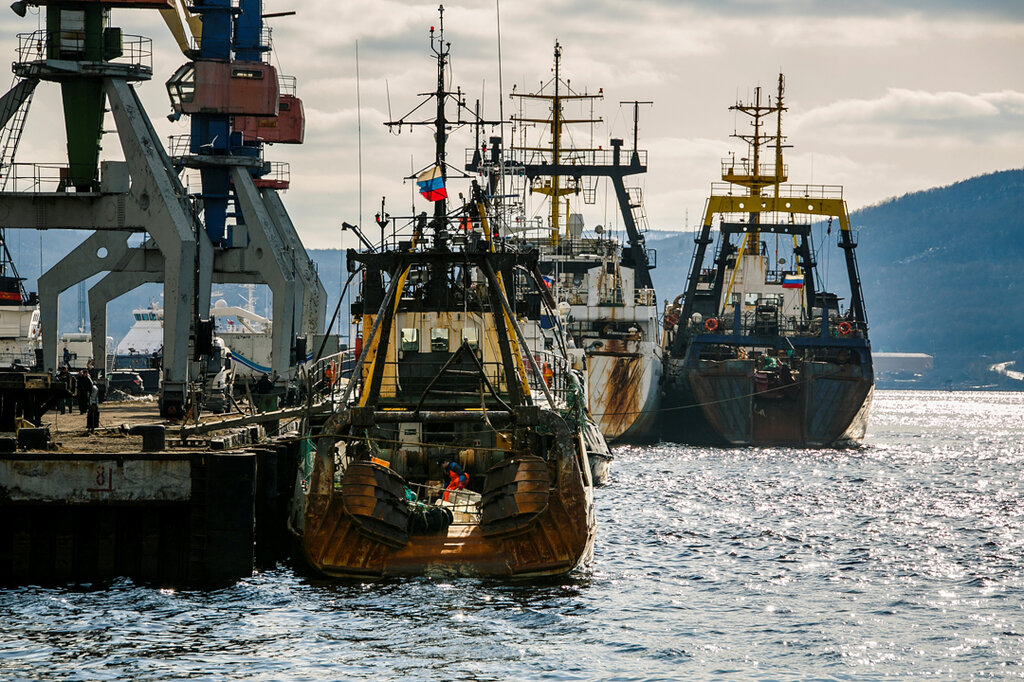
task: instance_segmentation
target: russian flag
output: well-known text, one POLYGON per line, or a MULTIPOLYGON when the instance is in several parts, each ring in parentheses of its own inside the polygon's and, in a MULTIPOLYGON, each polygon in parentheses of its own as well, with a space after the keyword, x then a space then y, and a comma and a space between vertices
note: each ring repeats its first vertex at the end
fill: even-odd
POLYGON ((783 279, 782 286, 784 288, 791 288, 799 289, 804 287, 804 279, 802 274, 786 274, 783 279))
POLYGON ((429 201, 436 201, 446 198, 447 194, 444 183, 444 179, 440 166, 434 165, 418 175, 416 180, 421 194, 429 201))
POLYGON ((550 288, 554 282, 554 278, 550 276, 542 275, 542 280, 548 288, 550 288))

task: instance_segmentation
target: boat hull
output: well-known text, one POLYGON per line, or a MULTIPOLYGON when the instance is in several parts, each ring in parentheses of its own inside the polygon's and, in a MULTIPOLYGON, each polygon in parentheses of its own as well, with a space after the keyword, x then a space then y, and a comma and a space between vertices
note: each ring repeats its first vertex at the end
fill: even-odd
POLYGON ((340 488, 334 482, 333 451, 319 451, 309 483, 301 535, 301 550, 307 564, 322 575, 334 578, 377 578, 424 575, 526 578, 566 574, 591 559, 595 521, 588 458, 574 446, 583 439, 570 435, 563 422, 547 424, 559 432, 560 452, 547 461, 531 455, 512 455, 488 470, 483 486, 482 513, 470 523, 458 518, 444 529, 435 531, 415 530, 403 521, 410 509, 398 493, 404 483, 401 476, 386 466, 362 462, 347 465, 340 488), (544 485, 537 487, 539 473, 544 485))
POLYGON ((753 361, 729 360, 720 362, 702 362, 696 367, 676 366, 666 385, 666 417, 663 421, 663 434, 666 439, 703 445, 750 446, 835 447, 857 442, 864 437, 874 386, 872 373, 859 365, 835 365, 827 363, 805 363, 801 381, 783 390, 764 390, 759 384, 753 361))
POLYGON ((588 400, 590 411, 608 442, 616 444, 642 444, 656 441, 658 436, 658 422, 657 417, 661 394, 659 389, 663 366, 660 347, 652 342, 606 339, 599 351, 587 352, 588 400))

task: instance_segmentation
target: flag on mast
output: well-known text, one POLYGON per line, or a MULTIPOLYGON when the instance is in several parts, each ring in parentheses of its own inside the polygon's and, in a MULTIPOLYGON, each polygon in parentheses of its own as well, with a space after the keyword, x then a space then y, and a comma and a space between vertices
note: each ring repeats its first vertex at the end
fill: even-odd
POLYGON ((446 198, 447 194, 441 169, 438 165, 433 165, 422 173, 418 175, 416 180, 421 194, 429 201, 436 201, 446 198))
POLYGON ((803 274, 785 274, 782 284, 782 288, 797 288, 795 289, 803 288, 804 284, 804 279, 803 274))

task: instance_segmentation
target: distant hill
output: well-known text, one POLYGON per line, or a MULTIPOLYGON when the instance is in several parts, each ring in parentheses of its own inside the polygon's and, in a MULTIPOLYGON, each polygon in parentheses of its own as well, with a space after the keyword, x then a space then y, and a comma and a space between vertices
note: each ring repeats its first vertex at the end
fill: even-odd
MULTIPOLYGON (((854 212, 850 217, 859 243, 857 252, 874 349, 881 351, 924 352, 935 356, 935 368, 930 380, 936 386, 970 386, 996 379, 985 369, 994 362, 1015 359, 1024 361, 1024 169, 991 173, 944 187, 904 195, 854 212)), ((41 233, 12 229, 7 237, 26 284, 33 291, 40 268, 40 249, 43 269, 48 269, 81 241, 87 233, 55 230, 41 233)), ((647 244, 658 252, 653 278, 661 303, 683 292, 693 251, 693 234, 662 236, 651 232, 647 244)), ((108 311, 109 335, 119 341, 132 322, 127 310, 161 300, 161 285, 146 285, 118 300, 108 311)), ((343 254, 336 249, 309 251, 328 292, 328 318, 333 313, 343 281, 343 254)), ((829 238, 823 225, 814 228, 816 245, 832 240, 818 260, 833 290, 846 291, 837 278, 844 275, 842 257, 834 247, 836 229, 829 238)), ((77 291, 73 288, 61 297, 61 331, 77 328, 77 291)), ((235 305, 241 301, 241 287, 219 286, 221 295, 235 305)), ((269 296, 263 289, 256 310, 265 314, 269 296)))
MULTIPOLYGON (((996 360, 1024 359, 1024 169, 991 173, 947 186, 904 195, 851 213, 851 221, 858 243, 857 253, 873 346, 878 351, 924 352, 935 356, 935 371, 930 380, 937 385, 970 385, 996 380, 984 370, 996 360)), ((693 251, 693 235, 647 240, 658 252, 658 268, 653 274, 660 299, 671 299, 683 289, 693 251)), ((823 271, 827 270, 832 290, 846 291, 836 279, 844 274, 842 259, 834 249, 834 228, 828 256, 818 257, 823 271)), ((820 248, 823 229, 814 229, 816 244, 820 248)))

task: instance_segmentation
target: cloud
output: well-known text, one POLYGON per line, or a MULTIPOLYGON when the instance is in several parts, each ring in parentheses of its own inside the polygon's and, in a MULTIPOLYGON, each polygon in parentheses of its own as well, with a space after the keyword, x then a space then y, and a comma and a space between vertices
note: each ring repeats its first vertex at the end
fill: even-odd
MULTIPOLYGON (((485 117, 498 117, 498 84, 530 91, 551 77, 554 40, 562 42, 564 72, 576 87, 606 92, 596 111, 606 122, 595 130, 596 144, 612 136, 631 138, 632 114, 620 101, 654 99, 655 105, 641 110, 640 145, 649 150, 649 173, 642 180, 651 226, 679 228, 687 212, 695 222, 711 182, 718 179, 719 160, 730 151, 743 152, 742 143, 729 139, 734 119, 727 109, 737 93, 761 81, 771 91, 778 71, 787 73, 790 110, 786 132, 796 147, 788 157, 794 182, 816 181, 845 183, 853 206, 991 170, 1021 165, 1024 154, 1020 65, 1024 60, 1024 1, 998 0, 970 3, 959 0, 665 0, 524 0, 516 2, 445 0, 445 38, 452 43, 450 86, 461 87, 470 108, 481 97, 485 117), (498 64, 498 15, 500 6, 502 64, 498 64)), ((432 157, 433 139, 426 129, 390 135, 382 122, 405 114, 421 101, 417 94, 433 89, 436 72, 428 42, 430 25, 439 26, 436 1, 406 0, 342 3, 332 0, 265 0, 264 11, 298 10, 298 15, 270 20, 276 51, 269 57, 282 73, 296 76, 307 115, 306 145, 268 147, 266 159, 291 162, 293 184, 285 199, 309 247, 337 245, 340 220, 358 221, 361 186, 364 216, 377 209, 382 196, 405 213, 413 200, 403 177, 432 157)), ((155 13, 141 10, 113 11, 113 24, 154 39, 154 79, 138 88, 161 139, 190 130, 187 122, 170 123, 164 81, 184 59, 155 13)), ((17 160, 55 162, 65 156, 59 102, 56 86, 43 83, 17 160)), ((22 18, 0 11, 0 48, 13 57, 16 33, 37 29, 38 15, 22 18)), ((473 145, 472 129, 456 130, 449 152, 460 161, 463 148, 473 145)), ((117 146, 106 137, 104 154, 117 155, 117 146)), ((506 93, 502 100, 506 117, 513 111, 506 93)))
POLYGON ((936 92, 891 88, 881 97, 874 99, 843 99, 791 117, 793 130, 810 134, 827 134, 856 138, 860 143, 867 140, 907 142, 923 138, 948 137, 967 138, 975 142, 990 140, 1021 129, 1024 124, 1024 92, 1010 90, 972 95, 961 92, 936 92))

